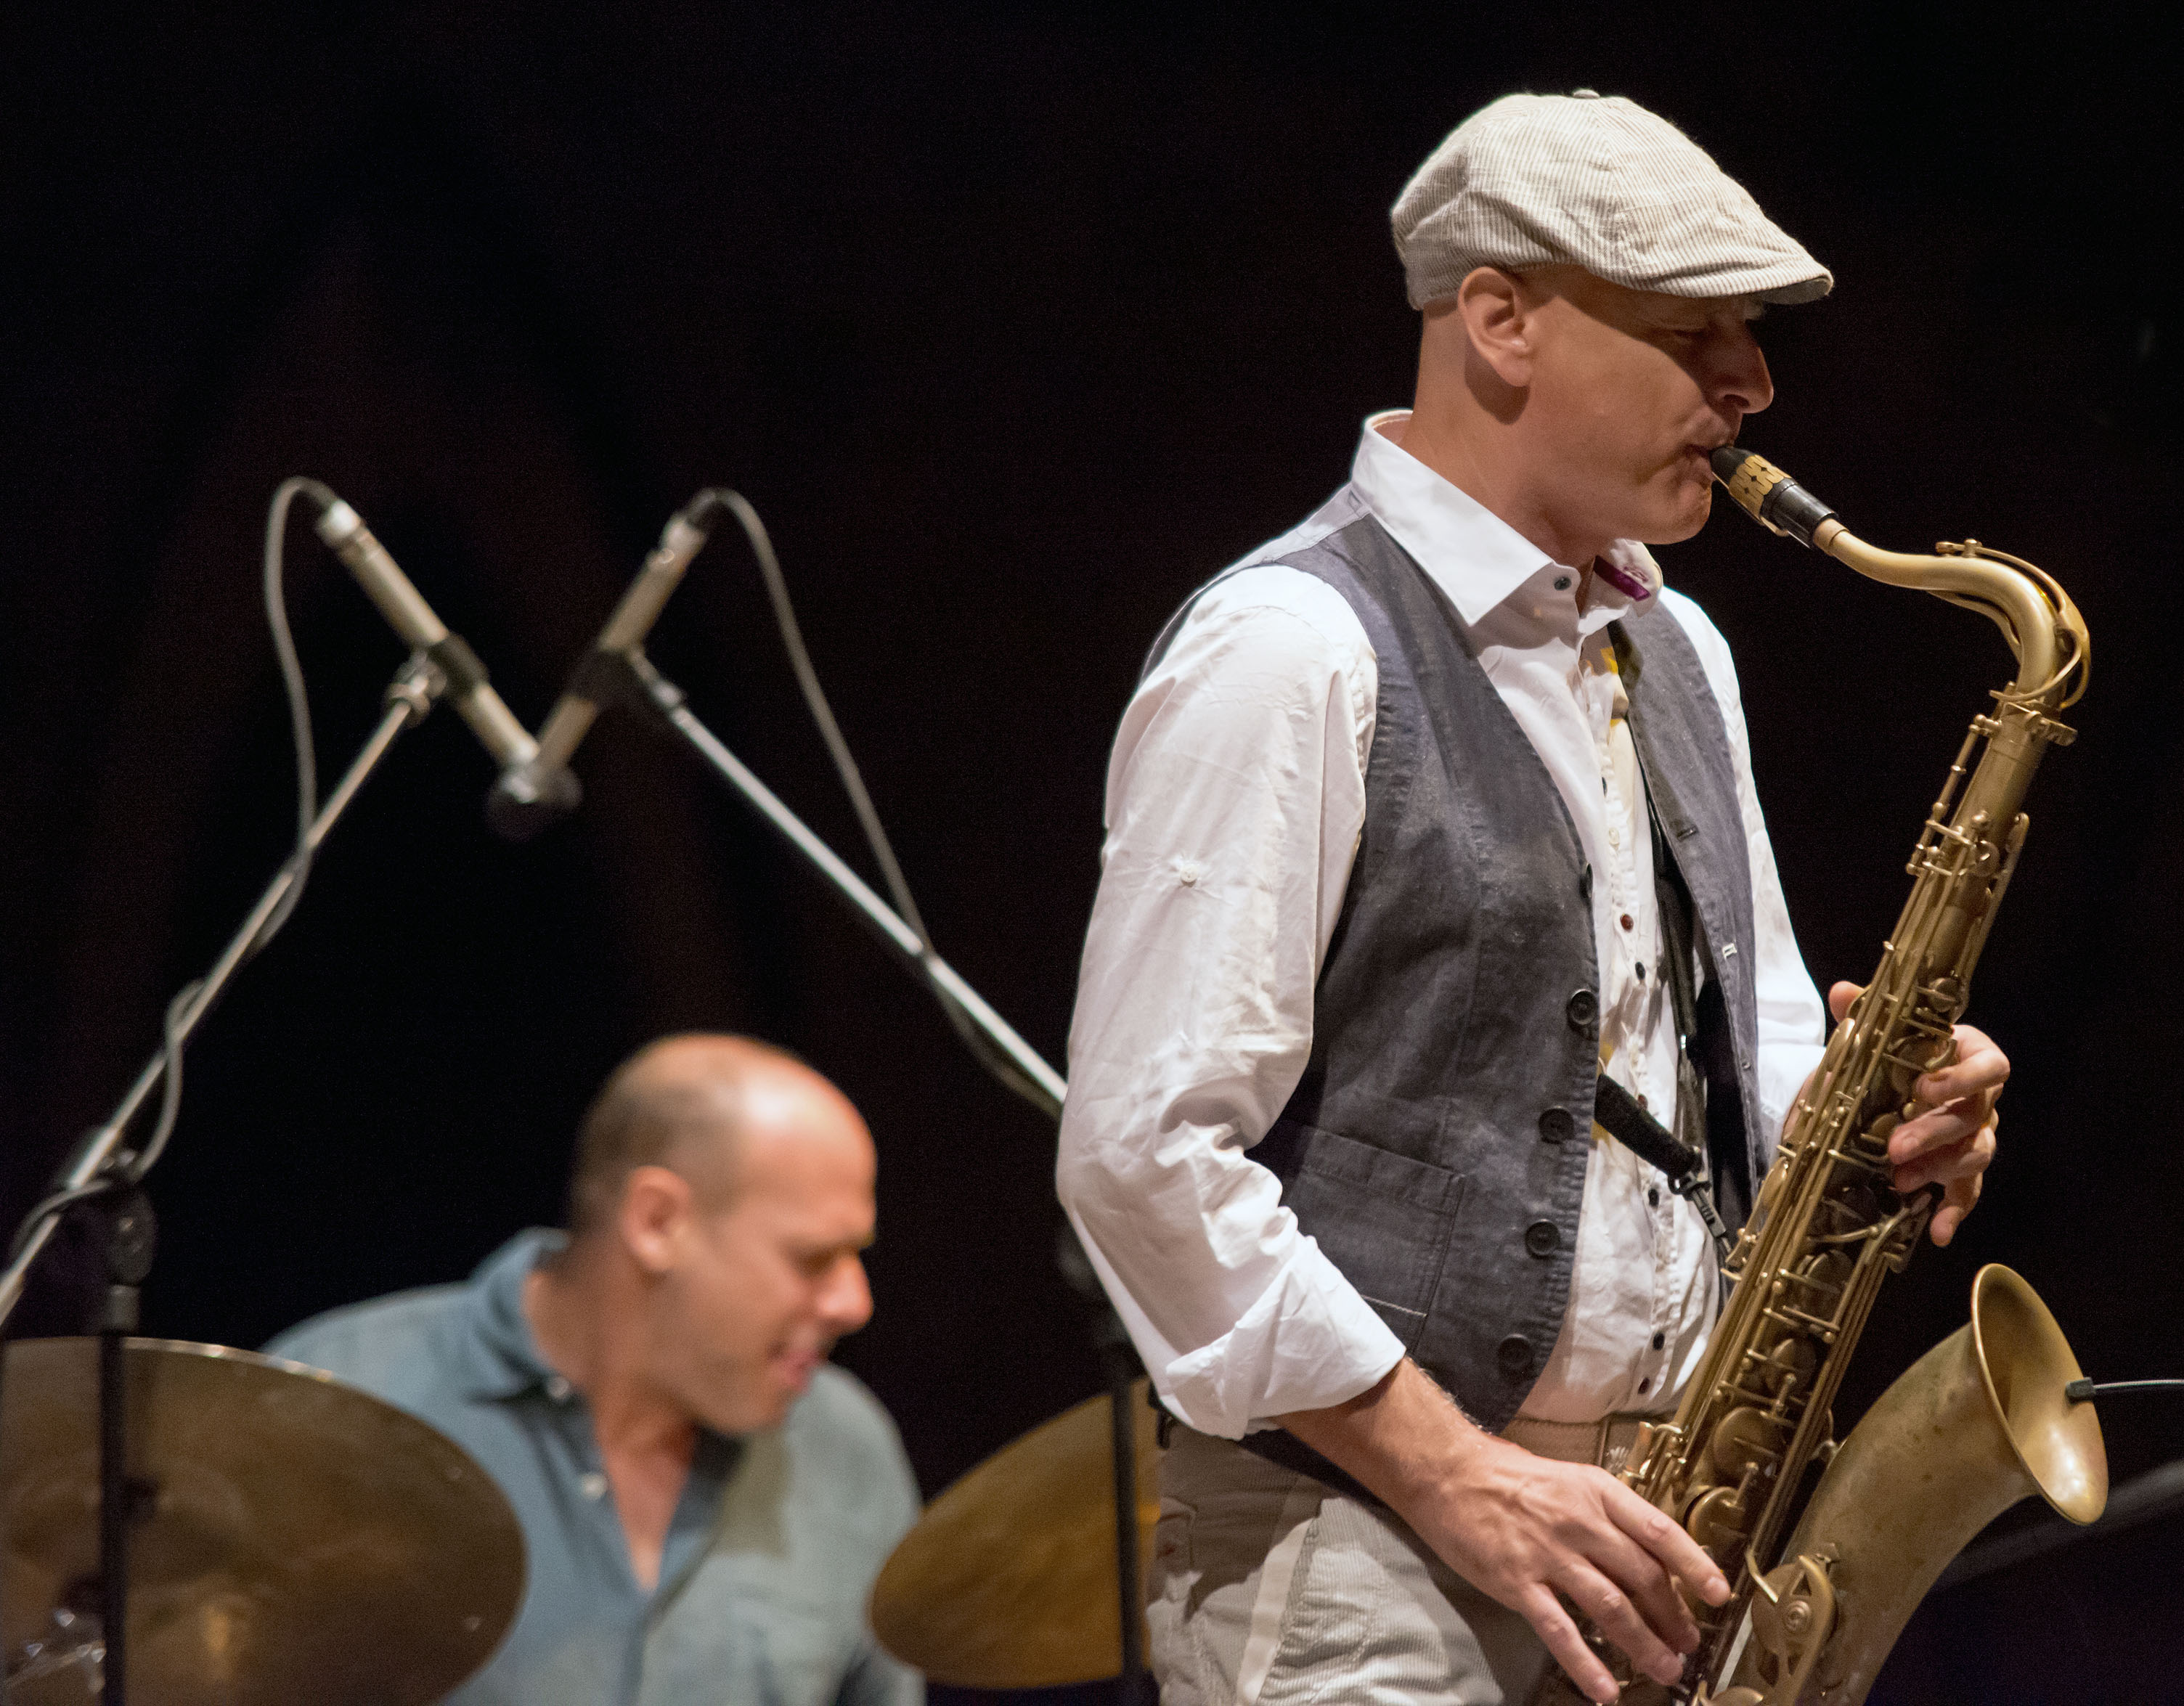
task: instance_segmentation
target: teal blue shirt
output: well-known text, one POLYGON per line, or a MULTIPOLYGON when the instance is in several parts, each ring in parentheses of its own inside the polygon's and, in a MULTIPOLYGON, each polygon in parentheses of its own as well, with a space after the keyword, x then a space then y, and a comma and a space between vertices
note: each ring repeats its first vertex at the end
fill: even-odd
POLYGON ((276 1337, 267 1352, 325 1369, 411 1413, 457 1441, 496 1479, 519 1518, 528 1553, 527 1590, 513 1629, 490 1663, 446 1701, 451 1706, 921 1706, 922 1680, 878 1647, 866 1623, 864 1603, 882 1563, 919 1513, 916 1490, 892 1423, 872 1395, 846 1371, 824 1365, 779 1429, 735 1439, 701 1431, 688 1481, 666 1537, 658 1586, 649 1593, 635 1581, 585 1402, 541 1358, 520 1304, 524 1278, 560 1235, 532 1229, 486 1259, 467 1284, 404 1293, 322 1315, 276 1337))

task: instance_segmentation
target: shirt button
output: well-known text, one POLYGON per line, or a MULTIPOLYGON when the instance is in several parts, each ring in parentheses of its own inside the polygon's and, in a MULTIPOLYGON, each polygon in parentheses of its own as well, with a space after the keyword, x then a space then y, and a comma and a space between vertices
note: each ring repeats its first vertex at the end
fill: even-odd
POLYGON ((1635 1097, 1638 1106, 1641 1110, 1648 1109, 1649 1104, 1646 1096, 1641 1092, 1635 1097))
POLYGON ((1581 988, 1571 995, 1566 1005, 1567 1021, 1574 1029, 1584 1030, 1592 1024, 1598 1013, 1597 996, 1592 990, 1581 988))
POLYGON ((1538 1120, 1539 1135, 1543 1140, 1557 1144, 1568 1140, 1574 1132, 1574 1121, 1568 1110, 1560 1107, 1551 1107, 1542 1112, 1538 1120))
POLYGON ((1555 590, 1561 592, 1568 590, 1572 584, 1572 578, 1567 576, 1558 576, 1552 583, 1555 590))
POLYGON ((570 1397, 572 1390, 571 1384, 566 1378, 558 1374, 549 1375, 544 1383, 544 1390, 550 1399, 557 1402, 566 1402, 570 1397))
POLYGON ((1530 1341, 1522 1335, 1512 1335, 1501 1341, 1496 1351, 1497 1366, 1503 1375, 1512 1380, 1523 1379, 1533 1373, 1534 1351, 1530 1341))
POLYGON ((1652 1340, 1652 1347, 1658 1352, 1664 1347, 1665 1341, 1664 1333, 1658 1331, 1653 1334, 1652 1340))
POLYGON ((1178 869, 1179 880, 1185 885, 1195 885, 1199 878, 1201 871, 1195 861, 1184 861, 1178 869))
POLYGON ((1638 1391, 1642 1394, 1650 1389, 1651 1383, 1650 1377, 1641 1380, 1638 1385, 1638 1391))
POLYGON ((1619 922, 1620 927, 1627 932, 1635 928, 1635 920, 1632 915, 1626 912, 1620 916, 1619 922))
POLYGON ((1657 1207, 1659 1206, 1659 1192, 1658 1188, 1649 1188, 1647 1194, 1648 1207, 1657 1207))
POLYGON ((1558 1227, 1552 1221, 1541 1220, 1532 1224, 1524 1233, 1524 1244, 1529 1252, 1537 1257, 1545 1257, 1552 1254, 1559 1246, 1561 1240, 1558 1227))
POLYGON ((1614 828, 1610 828, 1607 832, 1607 839, 1611 846, 1619 846, 1619 831, 1614 828))
POLYGON ((602 1472, 593 1471, 586 1474, 581 1478, 579 1485, 583 1494, 588 1500, 598 1501, 608 1491, 608 1479, 602 1472))

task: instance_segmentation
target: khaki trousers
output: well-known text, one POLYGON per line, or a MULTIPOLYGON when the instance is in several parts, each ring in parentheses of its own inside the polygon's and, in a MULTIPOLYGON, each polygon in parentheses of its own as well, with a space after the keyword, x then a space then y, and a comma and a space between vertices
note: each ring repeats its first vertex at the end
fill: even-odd
POLYGON ((1552 1662, 1526 1621, 1456 1576, 1391 1511, 1335 1493, 1312 1479, 1273 1465, 1233 1443, 1177 1428, 1161 1468, 1161 1506, 1148 1606, 1151 1664, 1164 1706, 1525 1706, 1552 1662))

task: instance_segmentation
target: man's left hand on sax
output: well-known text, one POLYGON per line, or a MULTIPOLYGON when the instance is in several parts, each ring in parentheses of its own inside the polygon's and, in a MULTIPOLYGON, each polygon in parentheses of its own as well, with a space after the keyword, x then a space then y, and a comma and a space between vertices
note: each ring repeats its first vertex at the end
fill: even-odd
MULTIPOLYGON (((1970 1024, 1955 1025, 1956 1052, 1953 1062, 1923 1075, 1914 1084, 1914 1112, 1890 1135, 1889 1156, 1895 1167, 1893 1187, 1905 1196, 1934 1183, 1942 1185, 1942 1199, 1929 1222, 1929 1233, 1936 1246, 1947 1246, 1979 1199, 1984 1176, 1997 1154, 1997 1102, 2012 1069, 2007 1056, 1984 1032, 1970 1024)), ((1841 981, 1830 988, 1829 1003, 1833 1018, 1840 1023, 1860 986, 1841 981)))

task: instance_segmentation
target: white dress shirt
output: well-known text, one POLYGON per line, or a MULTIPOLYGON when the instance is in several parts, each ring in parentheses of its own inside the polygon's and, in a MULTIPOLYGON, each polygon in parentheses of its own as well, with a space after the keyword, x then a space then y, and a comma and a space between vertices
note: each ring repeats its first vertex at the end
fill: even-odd
MULTIPOLYGON (((1613 784, 1611 731, 1623 703, 1606 624, 1676 620, 1695 645, 1728 728, 1751 864, 1756 939, 1747 945, 1758 1000, 1760 1095, 1769 1142, 1819 1052, 1825 1012, 1796 947, 1752 783, 1736 677, 1725 643, 1694 604, 1666 590, 1643 547, 1620 541, 1610 558, 1636 599, 1595 574, 1580 611, 1581 579, 1399 447, 1402 410, 1368 421, 1347 485, 1301 527, 1244 558, 1200 597, 1125 710, 1109 768, 1102 865, 1072 1029, 1057 1179, 1065 1206, 1166 1403, 1193 1428, 1234 1438, 1285 1413, 1335 1405, 1374 1385, 1401 1357, 1401 1343, 1281 1204, 1279 1180, 1249 1157, 1293 1093, 1311 1054, 1314 987, 1338 917, 1362 825, 1378 689, 1377 661, 1357 616, 1325 582, 1274 562, 1369 513, 1415 558, 1463 620, 1489 678, 1546 764, 1591 864, 1606 1069, 1667 1120, 1676 1084, 1673 1019, 1654 969, 1659 956, 1648 823, 1613 784)), ((1658 1173, 1595 1128, 1582 1204, 1568 1311, 1523 1414, 1561 1422, 1669 1406, 1701 1354, 1717 1301, 1713 1248, 1696 1215, 1658 1173)))

